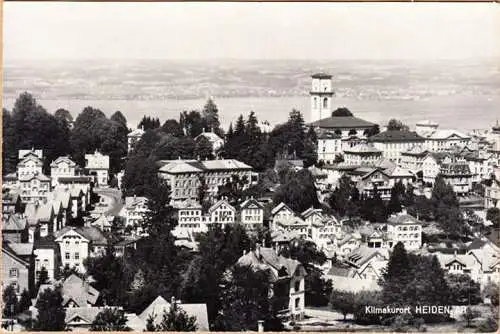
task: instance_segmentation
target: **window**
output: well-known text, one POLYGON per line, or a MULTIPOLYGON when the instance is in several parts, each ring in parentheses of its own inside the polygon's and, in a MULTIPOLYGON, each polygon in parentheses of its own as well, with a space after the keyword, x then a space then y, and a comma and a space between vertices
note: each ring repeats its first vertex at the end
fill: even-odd
POLYGON ((300 281, 296 281, 298 282, 295 282, 295 291, 299 291, 300 289, 300 281))
POLYGON ((70 259, 70 254, 71 253, 67 252, 65 254, 65 259, 68 260, 70 259))
POLYGON ((79 252, 75 252, 74 257, 75 260, 79 260, 79 252))
POLYGON ((9 272, 9 275, 12 279, 12 277, 17 277, 19 276, 19 272, 17 268, 11 268, 9 272))
POLYGON ((328 108, 328 98, 325 97, 323 100, 323 108, 328 108))
POLYGON ((296 298, 295 301, 295 307, 296 309, 300 308, 300 298, 296 298))
POLYGON ((315 109, 319 106, 318 105, 317 97, 314 97, 314 107, 315 109))

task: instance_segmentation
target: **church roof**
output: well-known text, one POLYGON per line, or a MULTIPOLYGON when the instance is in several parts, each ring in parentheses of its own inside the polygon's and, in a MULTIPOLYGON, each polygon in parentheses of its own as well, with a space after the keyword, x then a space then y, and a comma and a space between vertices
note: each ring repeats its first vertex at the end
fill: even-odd
POLYGON ((369 141, 376 142, 423 142, 426 140, 415 132, 411 131, 405 131, 387 130, 389 131, 382 132, 376 135, 369 138, 369 141))
POLYGON ((330 117, 318 120, 310 124, 313 126, 321 128, 337 129, 341 129, 368 128, 375 126, 375 124, 353 116, 337 116, 333 117, 330 117))
POLYGON ((332 75, 331 75, 323 72, 319 72, 314 74, 310 77, 312 78, 319 79, 331 79, 332 77, 332 75))

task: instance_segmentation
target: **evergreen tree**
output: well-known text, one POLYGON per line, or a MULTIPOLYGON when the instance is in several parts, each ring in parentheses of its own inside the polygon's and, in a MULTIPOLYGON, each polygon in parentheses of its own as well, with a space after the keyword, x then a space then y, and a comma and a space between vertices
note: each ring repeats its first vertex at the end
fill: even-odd
POLYGON ((125 315, 124 311, 116 308, 110 308, 108 307, 103 310, 99 312, 94 320, 91 325, 90 330, 93 331, 132 331, 129 327, 126 326, 127 322, 127 318, 125 315))
POLYGON ((3 315, 7 318, 13 317, 16 313, 18 306, 17 293, 16 295, 15 287, 11 284, 6 287, 3 291, 3 315))
POLYGON ((127 121, 125 117, 121 112, 122 111, 116 111, 110 118, 110 120, 122 125, 123 127, 127 128, 127 121))
POLYGON ((204 122, 204 127, 208 130, 216 133, 219 131, 220 125, 219 119, 218 108, 217 106, 211 98, 209 98, 204 106, 202 111, 202 115, 204 122))
POLYGON ((35 306, 38 311, 37 317, 34 322, 33 329, 37 331, 61 331, 65 330, 65 310, 62 305, 63 301, 60 287, 56 287, 55 289, 48 288, 40 293, 35 306))
POLYGON ((405 299, 401 295, 405 290, 411 279, 411 269, 409 266, 409 259, 403 244, 399 241, 395 246, 388 262, 387 268, 383 274, 381 283, 383 287, 382 298, 384 302, 389 304, 394 303, 404 303, 405 299))
POLYGON ((168 119, 170 120, 165 121, 161 128, 162 132, 169 134, 175 137, 183 137, 184 135, 184 131, 181 125, 177 120, 173 119, 168 119))
POLYGON ((196 317, 187 315, 187 313, 176 303, 172 303, 170 308, 168 312, 165 310, 162 316, 162 320, 158 325, 154 325, 153 320, 148 319, 147 329, 148 331, 163 332, 192 332, 197 330, 196 321, 197 321, 196 317))
POLYGON ((18 304, 18 308, 17 312, 20 313, 24 312, 24 311, 28 310, 31 305, 32 301, 31 302, 31 297, 29 293, 25 288, 22 293, 18 304))
POLYGON ((313 177, 310 171, 306 169, 302 169, 285 183, 279 186, 273 197, 274 204, 277 205, 282 202, 286 203, 293 211, 302 212, 311 207, 318 207, 319 203, 316 186, 315 186, 313 177))

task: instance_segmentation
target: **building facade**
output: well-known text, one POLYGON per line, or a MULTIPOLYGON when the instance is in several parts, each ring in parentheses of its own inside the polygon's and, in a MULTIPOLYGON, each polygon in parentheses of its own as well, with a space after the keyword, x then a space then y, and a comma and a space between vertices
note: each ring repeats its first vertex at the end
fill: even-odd
POLYGON ((311 120, 312 122, 329 117, 331 116, 332 110, 333 89, 332 84, 332 76, 328 74, 322 73, 318 73, 311 76, 312 82, 310 94, 311 104, 311 120))
POLYGON ((86 166, 85 167, 89 174, 94 176, 94 181, 96 186, 100 187, 107 186, 109 181, 109 164, 110 160, 108 155, 104 155, 97 151, 92 154, 85 154, 86 166))
POLYGON ((409 150, 416 145, 423 144, 425 141, 425 139, 419 136, 417 133, 409 131, 398 131, 390 130, 378 134, 374 136, 370 137, 370 142, 373 143, 373 146, 382 152, 383 157, 400 164, 401 158, 401 153, 409 150))

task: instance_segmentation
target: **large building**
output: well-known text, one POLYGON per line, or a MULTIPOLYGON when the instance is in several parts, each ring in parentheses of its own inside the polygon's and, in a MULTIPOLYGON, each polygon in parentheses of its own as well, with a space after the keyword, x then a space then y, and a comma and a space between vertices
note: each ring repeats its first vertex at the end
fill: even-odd
POLYGON ((72 161, 69 157, 59 157, 50 164, 51 170, 52 187, 58 186, 60 177, 72 177, 76 175, 76 163, 72 161))
POLYGON ((246 188, 256 181, 256 177, 252 171, 252 167, 242 162, 232 159, 208 160, 204 161, 192 160, 177 160, 167 160, 159 161, 159 174, 170 186, 172 204, 176 205, 181 202, 188 200, 197 200, 199 187, 203 179, 207 188, 207 194, 210 198, 214 198, 217 194, 219 185, 220 187, 231 181, 233 177, 237 177, 245 183, 244 188, 246 188))
POLYGON ((317 137, 317 147, 318 161, 328 164, 332 164, 336 161, 338 157, 342 152, 342 143, 341 136, 337 134, 329 132, 324 131, 320 131, 317 137))
POLYGON ((332 76, 328 74, 324 73, 319 73, 312 75, 312 85, 310 93, 311 101, 311 122, 313 122, 326 118, 330 117, 332 112, 332 101, 333 93, 332 80, 332 76))
POLYGON ((353 166, 370 165, 374 165, 382 159, 383 153, 382 151, 372 146, 366 144, 363 144, 344 150, 344 160, 345 164, 353 166))
POLYGON ((373 143, 373 146, 383 152, 383 157, 389 159, 394 162, 399 163, 401 159, 401 153, 410 150, 413 146, 424 143, 425 139, 420 136, 415 132, 401 130, 401 131, 389 130, 370 137, 369 141, 373 143))

